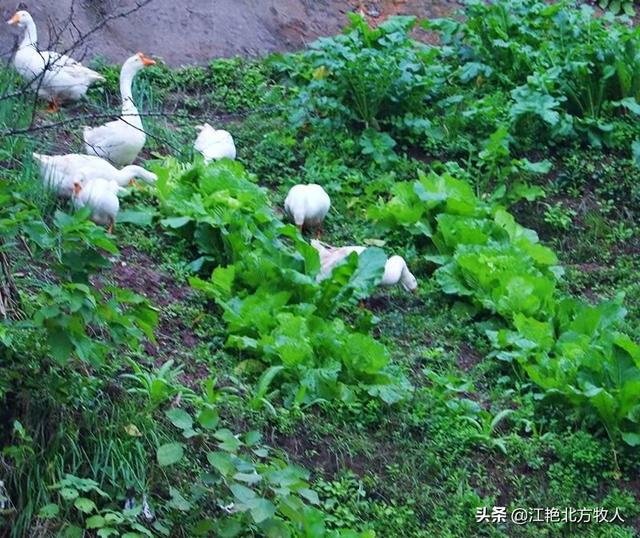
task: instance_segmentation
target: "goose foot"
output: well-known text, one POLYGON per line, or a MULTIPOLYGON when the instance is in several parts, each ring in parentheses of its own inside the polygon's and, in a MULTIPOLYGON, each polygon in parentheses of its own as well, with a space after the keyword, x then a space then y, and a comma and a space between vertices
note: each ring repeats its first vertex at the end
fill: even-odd
POLYGON ((53 100, 49 102, 49 106, 48 107, 45 111, 47 113, 55 113, 59 111, 59 107, 58 103, 54 100, 53 100))

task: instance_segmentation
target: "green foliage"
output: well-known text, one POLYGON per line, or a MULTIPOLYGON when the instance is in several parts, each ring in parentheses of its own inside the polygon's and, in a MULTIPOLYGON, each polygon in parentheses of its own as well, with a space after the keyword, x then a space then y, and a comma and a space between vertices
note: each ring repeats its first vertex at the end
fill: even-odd
POLYGON ((565 207, 560 203, 553 204, 555 205, 546 204, 547 207, 544 216, 544 220, 551 226, 559 230, 568 230, 571 226, 573 217, 575 217, 575 211, 565 207))
POLYGON ((512 216, 500 206, 478 200, 466 184, 450 176, 430 174, 413 183, 397 184, 390 201, 373 209, 371 215, 383 229, 403 228, 419 239, 429 238, 424 247, 426 259, 439 265, 434 276, 445 293, 469 298, 479 307, 504 319, 507 327, 487 332, 497 359, 518 364, 548 396, 559 395, 593 418, 599 419, 613 442, 622 440, 635 447, 640 441, 640 430, 636 414, 640 401, 636 387, 640 373, 640 347, 626 335, 615 330, 615 326, 626 314, 619 300, 594 306, 561 296, 557 290, 557 278, 562 274, 554 252, 539 244, 536 233, 517 224, 512 216))
POLYGON ((55 213, 52 229, 40 218, 38 211, 15 194, 8 194, 11 187, 7 184, 4 189, 6 201, 13 198, 13 205, 7 207, 8 216, 0 225, 0 233, 6 245, 11 245, 17 236, 25 236, 31 239, 36 250, 30 255, 51 256, 51 267, 58 280, 42 283, 26 306, 29 318, 21 322, 6 325, 5 330, 17 334, 26 329, 44 331, 51 356, 63 365, 72 355, 92 364, 100 364, 116 345, 135 350, 145 338, 153 339, 153 331, 157 323, 157 313, 146 300, 133 292, 108 285, 98 289, 91 285, 89 280, 97 271, 110 268, 111 264, 106 255, 118 253, 117 249, 103 230, 88 220, 88 211, 82 211, 72 216, 59 212, 55 213))
MULTIPOLYGON (((318 284, 315 278, 319 270, 318 253, 299 236, 295 228, 276 219, 267 201, 265 191, 257 186, 238 163, 222 162, 205 167, 199 164, 185 168, 169 162, 159 172, 158 190, 165 215, 163 225, 191 238, 200 256, 192 265, 198 269, 205 263, 214 262, 218 264, 209 282, 195 277, 191 284, 214 297, 222 309, 229 334, 227 348, 238 350, 239 355, 252 357, 241 362, 238 368, 250 372, 274 366, 285 369, 270 370, 267 386, 277 382, 285 387, 281 395, 287 403, 308 404, 319 399, 353 400, 362 390, 391 404, 401 399, 406 391, 405 383, 390 370, 388 352, 379 342, 335 316, 343 309, 369 294, 382 275, 386 258, 380 250, 370 249, 359 257, 354 255, 329 278, 318 284)), ((265 401, 266 389, 259 391, 258 401, 265 401)))
POLYGON ((169 530, 161 523, 157 521, 149 528, 141 523, 142 519, 152 520, 150 509, 145 503, 120 510, 114 507, 113 499, 105 492, 100 489, 94 480, 79 478, 72 475, 66 474, 64 478, 50 487, 58 494, 58 502, 45 505, 39 511, 38 516, 50 524, 64 517, 65 521, 61 526, 60 531, 62 536, 83 536, 83 529, 94 532, 99 537, 120 536, 128 538, 139 538, 161 536, 169 536, 169 530))
MULTIPOLYGON (((334 536, 326 531, 322 513, 312 506, 319 503, 317 495, 308 485, 309 473, 300 467, 286 463, 268 447, 261 443, 261 433, 254 431, 241 435, 236 435, 226 428, 217 429, 208 417, 207 410, 212 409, 201 399, 194 403, 200 410, 195 416, 182 409, 171 409, 166 412, 168 419, 181 431, 183 437, 190 446, 189 450, 205 448, 207 462, 197 483, 191 486, 191 494, 186 494, 172 488, 170 506, 174 511, 195 512, 194 505, 206 502, 206 491, 215 490, 215 499, 227 517, 203 517, 205 513, 195 519, 193 528, 197 535, 213 532, 218 535, 235 534, 241 530, 258 529, 263 533, 304 535, 310 528, 314 528, 314 536, 334 536)), ((157 459, 162 466, 177 464, 185 454, 186 443, 172 442, 158 448, 157 459)))
POLYGON ((635 0, 599 0, 598 5, 604 10, 608 10, 617 15, 618 14, 623 13, 626 15, 631 16, 635 16, 635 0))
POLYGON ((638 49, 640 45, 637 30, 614 20, 610 16, 596 17, 592 8, 586 6, 576 9, 561 1, 552 5, 536 0, 504 0, 496 3, 468 2, 462 22, 450 20, 430 21, 424 25, 440 32, 445 44, 446 55, 463 84, 476 83, 482 95, 494 92, 510 92, 512 101, 510 106, 511 132, 520 138, 533 129, 550 140, 565 140, 569 137, 579 137, 596 146, 612 143, 613 120, 623 106, 635 114, 638 109, 637 101, 640 82, 638 75, 638 49))
POLYGON ((135 349, 145 337, 153 340, 153 329, 157 322, 157 313, 146 300, 128 290, 123 290, 113 287, 106 287, 98 294, 85 284, 67 283, 60 285, 50 285, 42 289, 36 300, 38 307, 31 322, 24 322, 20 327, 27 328, 42 328, 46 330, 50 351, 54 359, 63 364, 73 355, 84 361, 96 365, 104 361, 105 357, 112 352, 114 346, 121 346, 135 349))
POLYGON ((320 39, 301 55, 282 59, 277 65, 286 71, 300 89, 292 104, 295 111, 292 121, 297 125, 308 123, 320 129, 340 130, 348 126, 365 131, 361 142, 363 154, 378 158, 378 147, 391 148, 396 144, 392 137, 418 133, 422 136, 429 136, 431 123, 421 117, 432 95, 437 94, 444 81, 444 72, 437 61, 438 51, 409 39, 409 33, 417 23, 414 17, 392 17, 372 30, 362 16, 350 15, 351 23, 343 35, 320 39), (381 130, 392 131, 382 135, 375 132, 381 130))
POLYGON ((123 374, 122 378, 131 381, 132 386, 128 389, 130 393, 142 396, 146 402, 146 409, 152 410, 165 403, 178 395, 182 396, 182 393, 178 387, 178 378, 182 372, 182 367, 178 366, 174 367, 174 360, 169 360, 156 370, 149 372, 135 361, 130 360, 129 363, 134 373, 123 374))
MULTIPOLYGON (((637 30, 561 3, 503 0, 491 3, 469 2, 461 19, 427 23, 439 33, 440 45, 428 48, 409 39, 415 20, 393 17, 374 29, 356 16, 344 35, 319 41, 311 50, 273 60, 216 60, 206 67, 150 67, 135 81, 142 110, 160 104, 209 117, 220 111, 264 110, 230 127, 250 176, 237 162, 185 165, 171 159, 159 165, 158 200, 151 188, 129 197, 118 221, 141 227, 118 227, 119 259, 114 240, 88 221, 86 211, 71 216, 36 183, 29 152, 55 142, 46 131, 0 140, 5 189, 0 189, 0 252, 7 255, 20 294, 14 308, 0 325, 0 532, 14 536, 318 536, 369 537, 594 535, 630 536, 640 510, 634 496, 638 424, 638 347, 627 335, 638 333, 637 226, 640 132, 637 122, 637 30), (283 225, 271 205, 292 182, 321 182, 331 194, 334 211, 327 228, 328 242, 382 245, 404 255, 422 282, 417 297, 383 290, 367 301, 371 312, 354 307, 379 281, 385 257, 377 247, 351 257, 319 284, 317 255, 292 226, 283 225), (481 526, 473 522, 477 506, 619 506, 629 526, 481 526), (554 253, 504 209, 517 202, 517 220, 539 231, 568 267, 563 279, 554 253), (627 319, 621 297, 591 305, 565 294, 612 297, 626 290, 627 319), (160 302, 162 309, 113 283, 121 278, 160 302), (388 406, 409 394, 400 367, 415 383, 409 404, 388 406), (367 207, 380 235, 362 221, 367 207), (571 402, 573 413, 544 403, 571 402), (613 444, 593 426, 605 428, 613 444)), ((193 129, 173 118, 148 117, 150 152, 190 156, 193 129)), ((0 126, 6 129, 31 125, 31 97, 0 99, 0 126)), ((97 96, 117 108, 118 67, 104 67, 108 83, 92 88, 87 112, 106 112, 97 96)), ((7 93, 20 86, 14 75, 0 68, 7 93)), ((4 273, 0 275, 0 294, 7 291, 4 273)))
POLYGON ((627 116, 640 112, 637 100, 640 87, 637 31, 609 16, 598 18, 588 6, 578 9, 561 2, 550 5, 540 0, 503 0, 491 3, 468 1, 460 19, 423 21, 425 28, 438 33, 442 47, 428 47, 408 37, 416 22, 412 17, 393 17, 372 29, 356 14, 342 36, 320 39, 302 54, 278 58, 270 63, 284 74, 292 87, 290 120, 302 136, 318 142, 333 137, 356 138, 356 143, 347 154, 359 155, 387 170, 396 160, 395 153, 410 144, 430 151, 443 146, 452 153, 465 155, 476 166, 484 187, 495 180, 494 190, 521 172, 540 173, 545 170, 528 167, 525 161, 509 156, 516 151, 572 139, 582 140, 594 146, 629 147, 638 134, 627 116), (498 135, 506 153, 500 155, 491 139, 498 135), (479 156, 488 149, 490 159, 479 156))
MULTIPOLYGON (((271 70, 267 63, 238 58, 221 58, 211 61, 206 67, 194 66, 186 66, 179 69, 173 69, 161 62, 144 70, 136 81, 136 86, 153 89, 155 98, 162 100, 181 96, 181 103, 191 110, 214 107, 221 110, 234 111, 256 108, 267 103, 268 94, 271 87, 271 70)), ((107 80, 104 87, 110 98, 117 99, 119 88, 119 78, 120 66, 101 65, 100 71, 107 80)))
POLYGON ((478 154, 476 188, 477 193, 481 194, 488 193, 493 188, 492 199, 509 204, 518 201, 523 198, 531 201, 545 194, 541 187, 533 187, 527 184, 525 180, 528 176, 540 175, 548 173, 552 164, 547 160, 532 163, 526 158, 518 159, 512 158, 510 148, 512 140, 506 125, 500 125, 496 131, 483 143, 482 151, 478 154))
POLYGON ((110 267, 110 263, 105 254, 112 255, 119 254, 116 246, 107 236, 103 229, 92 224, 89 220, 89 209, 86 208, 72 216, 61 212, 56 212, 53 223, 55 228, 49 235, 35 237, 32 231, 31 236, 38 244, 40 248, 53 250, 56 260, 55 269, 61 279, 69 280, 74 282, 88 284, 90 275, 110 267))

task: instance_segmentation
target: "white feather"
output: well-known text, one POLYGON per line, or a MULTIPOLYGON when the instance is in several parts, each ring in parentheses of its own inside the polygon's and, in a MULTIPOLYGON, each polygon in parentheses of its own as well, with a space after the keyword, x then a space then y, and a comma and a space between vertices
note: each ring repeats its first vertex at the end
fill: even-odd
MULTIPOLYGON (((317 281, 319 282, 329 277, 335 267, 345 260, 351 253, 356 252, 359 256, 367 247, 359 246, 355 246, 333 247, 314 240, 310 243, 319 253, 321 268, 320 272, 317 277, 317 281)), ((407 291, 415 291, 418 286, 417 280, 413 274, 409 270, 405 260, 400 256, 395 255, 387 259, 383 276, 380 282, 381 286, 389 287, 399 284, 407 291)))
POLYGON ((143 62, 152 62, 139 53, 129 58, 123 65, 120 74, 120 89, 122 101, 122 113, 120 118, 97 127, 84 127, 83 132, 83 137, 85 144, 85 150, 88 154, 104 158, 116 165, 123 166, 131 164, 137 157, 146 142, 146 136, 139 113, 133 101, 132 88, 133 77, 147 64, 143 62))
POLYGON ((83 173, 87 181, 100 178, 115 182, 122 187, 129 185, 133 179, 139 178, 151 184, 157 180, 157 175, 139 166, 130 165, 119 170, 105 160, 95 156, 79 154, 57 155, 52 156, 33 153, 34 160, 38 163, 42 179, 45 184, 61 196, 68 198, 73 194, 73 182, 78 180, 79 173, 83 173))
POLYGON ((285 212, 294 223, 300 227, 316 227, 322 224, 330 208, 331 204, 330 198, 326 192, 320 185, 314 184, 305 185, 299 184, 291 188, 285 200, 284 205, 285 212))
POLYGON ((203 125, 196 128, 200 131, 194 145, 194 149, 202 154, 206 163, 224 158, 236 159, 236 147, 232 136, 227 130, 217 130, 207 123, 203 125))
POLYGON ((72 58, 54 51, 42 51, 38 50, 36 25, 29 13, 25 11, 18 11, 9 22, 24 30, 24 34, 13 60, 13 64, 16 70, 32 87, 37 90, 40 97, 60 103, 68 101, 76 101, 84 97, 90 85, 97 81, 105 80, 100 74, 84 66, 72 58))
POLYGON ((120 206, 117 194, 123 189, 115 182, 99 178, 88 181, 84 181, 81 189, 78 194, 74 194, 72 199, 75 207, 78 208, 89 207, 91 210, 91 217, 93 221, 100 225, 111 225, 115 222, 120 206))

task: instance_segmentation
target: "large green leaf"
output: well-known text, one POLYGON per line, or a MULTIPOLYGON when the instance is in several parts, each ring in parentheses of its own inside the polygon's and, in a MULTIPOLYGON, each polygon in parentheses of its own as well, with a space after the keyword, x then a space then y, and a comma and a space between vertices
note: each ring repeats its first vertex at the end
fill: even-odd
POLYGON ((150 207, 147 207, 142 209, 120 211, 118 214, 118 223, 127 223, 139 226, 149 226, 151 225, 156 214, 156 210, 150 207))
POLYGON ((161 466, 169 466, 177 463, 184 457, 184 449, 181 443, 174 442, 163 445, 158 448, 156 453, 158 464, 161 466))
POLYGON ((187 430, 192 429, 193 425, 193 420, 191 416, 185 411, 181 409, 177 408, 173 408, 166 411, 165 414, 172 424, 177 427, 183 430, 187 430))

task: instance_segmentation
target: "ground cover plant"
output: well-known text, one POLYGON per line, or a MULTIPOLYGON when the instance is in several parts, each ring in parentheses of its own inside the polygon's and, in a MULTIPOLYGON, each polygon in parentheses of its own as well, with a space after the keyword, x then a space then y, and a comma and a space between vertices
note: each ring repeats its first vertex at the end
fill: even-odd
POLYGON ((636 536, 640 522, 638 468, 640 355, 639 250, 640 171, 638 165, 637 29, 609 15, 595 16, 590 7, 528 0, 467 3, 461 17, 435 21, 391 17, 374 28, 356 14, 342 35, 322 39, 302 52, 256 60, 214 60, 206 67, 151 67, 136 80, 135 92, 149 137, 142 161, 159 176, 156 184, 127 191, 113 236, 43 188, 30 153, 82 151, 74 117, 113 112, 117 98, 117 67, 95 63, 108 80, 90 91, 89 100, 50 117, 41 114, 10 68, 1 68, 0 123, 0 365, 0 530, 5 536, 230 536, 307 537, 636 536), (361 256, 351 255, 329 278, 317 283, 320 261, 307 236, 286 221, 279 208, 291 184, 319 182, 333 198, 323 241, 368 246, 361 256), (206 163, 192 151, 196 120, 226 127, 235 137, 239 159, 206 163), (402 254, 420 281, 417 294, 377 287, 388 254, 402 254), (520 509, 599 509, 606 522, 559 518, 516 525, 509 516, 520 509), (438 45, 417 43, 410 32, 423 27, 437 34, 438 45), (505 507, 506 518, 496 517, 494 507, 505 507))

